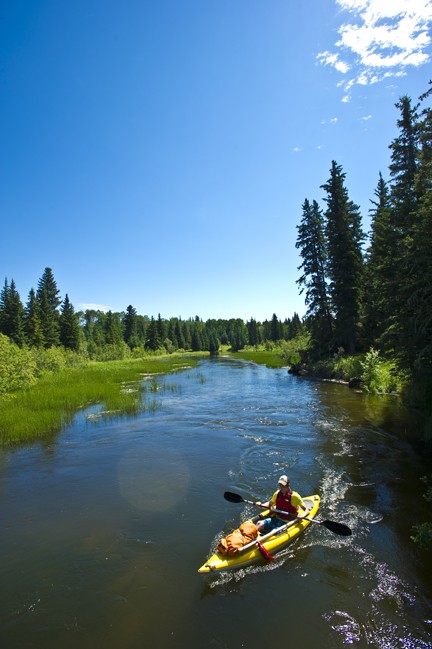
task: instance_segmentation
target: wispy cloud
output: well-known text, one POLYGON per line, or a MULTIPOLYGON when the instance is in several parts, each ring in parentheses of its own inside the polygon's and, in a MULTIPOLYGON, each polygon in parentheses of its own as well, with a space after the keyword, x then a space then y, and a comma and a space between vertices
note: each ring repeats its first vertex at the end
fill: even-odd
POLYGON ((108 306, 99 304, 89 303, 82 303, 77 306, 82 310, 84 311, 86 310, 90 310, 107 312, 111 309, 108 306))
POLYGON ((344 101, 348 101, 351 88, 355 85, 371 85, 391 76, 404 76, 408 67, 418 67, 430 61, 431 36, 429 31, 432 23, 432 0, 335 0, 341 9, 349 13, 351 17, 350 21, 342 24, 338 31, 340 38, 335 44, 336 51, 328 51, 320 52, 317 57, 318 62, 332 67, 346 77, 340 84, 345 92, 344 101))
POLYGON ((296 145, 293 149, 294 152, 300 152, 301 150, 301 148, 297 146, 296 145))

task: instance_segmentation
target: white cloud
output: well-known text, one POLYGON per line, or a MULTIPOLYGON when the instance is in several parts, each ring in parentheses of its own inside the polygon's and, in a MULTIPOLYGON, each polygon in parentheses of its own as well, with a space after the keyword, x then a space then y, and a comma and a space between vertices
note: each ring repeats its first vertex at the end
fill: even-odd
POLYGON ((107 312, 111 309, 109 307, 105 305, 89 303, 88 304, 84 303, 78 305, 79 308, 84 311, 87 310, 91 310, 107 312))
POLYGON ((341 9, 351 14, 350 19, 339 27, 339 39, 335 44, 336 52, 327 51, 319 53, 317 57, 318 62, 332 67, 346 77, 341 84, 345 91, 344 101, 349 101, 349 89, 355 84, 364 85, 374 84, 390 76, 404 76, 408 67, 418 67, 429 62, 431 41, 430 28, 432 24, 432 0, 335 0, 341 9))
POLYGON ((293 149, 294 152, 300 152, 301 150, 301 148, 297 146, 296 145, 293 149))
POLYGON ((372 115, 368 114, 370 115, 362 116, 360 119, 363 121, 367 121, 371 119, 372 119, 372 115))

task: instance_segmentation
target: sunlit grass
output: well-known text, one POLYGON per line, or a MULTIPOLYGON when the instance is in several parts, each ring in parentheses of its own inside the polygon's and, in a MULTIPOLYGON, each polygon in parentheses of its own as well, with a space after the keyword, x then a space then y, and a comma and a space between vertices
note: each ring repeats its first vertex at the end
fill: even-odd
POLYGON ((94 404, 101 404, 102 409, 98 416, 108 416, 135 415, 146 410, 154 411, 158 406, 154 398, 146 399, 147 393, 157 392, 159 386, 157 375, 165 374, 197 365, 197 359, 190 357, 182 356, 159 360, 116 361, 92 364, 81 368, 74 368, 44 375, 37 383, 26 390, 16 392, 13 397, 0 402, 0 442, 3 446, 45 437, 58 432, 71 421, 78 411, 94 404), (143 380, 150 375, 151 381, 143 380))
POLYGON ((257 364, 263 364, 271 368, 280 368, 286 366, 286 361, 282 357, 280 351, 264 351, 243 350, 236 352, 229 352, 229 356, 240 359, 253 362, 257 364))

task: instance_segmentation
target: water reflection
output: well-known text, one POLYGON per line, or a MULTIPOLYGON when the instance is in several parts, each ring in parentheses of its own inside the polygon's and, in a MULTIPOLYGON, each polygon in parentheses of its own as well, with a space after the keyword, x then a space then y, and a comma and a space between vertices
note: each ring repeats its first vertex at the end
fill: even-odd
POLYGON ((96 425, 79 414, 71 426, 49 443, 0 453, 0 567, 3 587, 0 592, 0 646, 9 649, 70 647, 116 649, 183 646, 193 649, 205 647, 247 647, 257 649, 267 644, 272 622, 288 618, 286 638, 302 647, 335 647, 353 644, 359 647, 430 647, 430 559, 411 544, 409 527, 425 514, 420 477, 426 471, 423 459, 408 442, 411 421, 396 401, 354 393, 344 386, 298 380, 279 370, 224 360, 212 360, 176 375, 176 389, 158 391, 159 408, 130 419, 100 420, 96 425), (272 562, 258 564, 236 572, 202 578, 196 571, 221 536, 253 513, 251 507, 235 506, 222 499, 225 489, 263 500, 272 494, 278 475, 288 473, 295 488, 304 494, 321 493, 321 517, 348 523, 354 536, 342 539, 321 526, 312 526, 272 562))

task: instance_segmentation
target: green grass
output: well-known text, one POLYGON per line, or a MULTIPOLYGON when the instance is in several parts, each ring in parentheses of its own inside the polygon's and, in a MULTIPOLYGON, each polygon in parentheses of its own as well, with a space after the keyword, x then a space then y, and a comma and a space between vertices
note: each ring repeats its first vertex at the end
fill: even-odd
POLYGON ((253 362, 257 364, 263 364, 271 368, 280 368, 286 366, 286 362, 282 357, 280 351, 264 351, 244 350, 236 352, 227 352, 231 357, 253 362))
POLYGON ((85 367, 65 369, 59 372, 45 374, 30 388, 15 393, 13 397, 0 401, 0 443, 4 446, 46 437, 59 431, 70 422, 79 410, 94 404, 102 404, 102 414, 109 416, 133 415, 146 410, 153 410, 157 407, 154 398, 147 399, 147 393, 157 392, 157 376, 196 366, 197 359, 186 354, 162 359, 118 361, 92 363, 85 367), (153 375, 151 381, 143 380, 147 375, 153 375))

